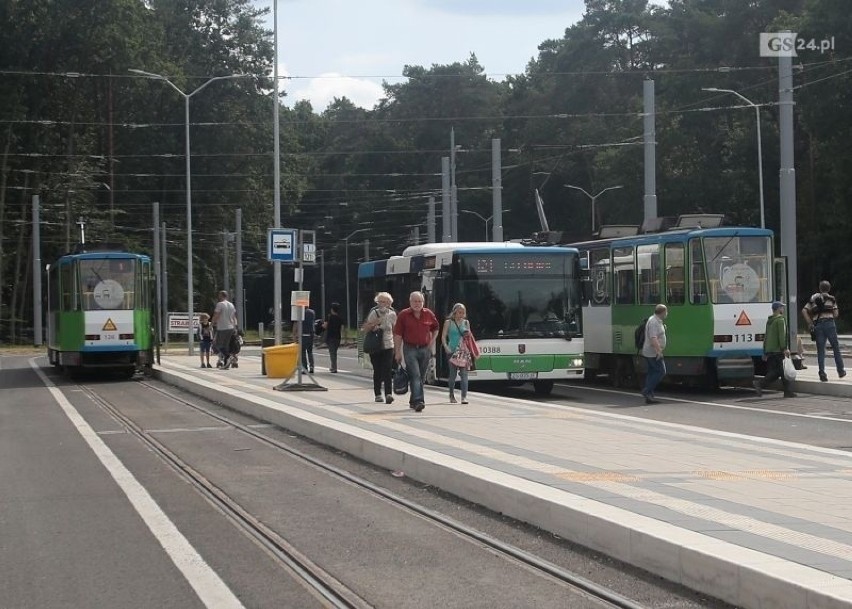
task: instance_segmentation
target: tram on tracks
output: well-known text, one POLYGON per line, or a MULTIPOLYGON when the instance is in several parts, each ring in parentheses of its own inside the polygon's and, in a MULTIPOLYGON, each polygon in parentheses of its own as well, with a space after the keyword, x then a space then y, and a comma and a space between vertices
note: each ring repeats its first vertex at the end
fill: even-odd
MULTIPOLYGON (((427 305, 443 323, 454 302, 464 302, 481 355, 469 376, 470 382, 499 381, 514 384, 532 382, 536 393, 542 395, 550 394, 556 380, 582 378, 584 363, 583 325, 581 318, 581 275, 579 250, 568 247, 530 247, 517 243, 439 243, 407 247, 401 256, 361 263, 358 273, 358 326, 373 307, 375 293, 386 290, 393 296, 397 310, 407 307, 410 292, 418 290, 424 293, 427 305)), ((436 380, 446 380, 448 375, 446 354, 437 349, 436 380)), ((361 350, 359 338, 359 357, 363 365, 370 365, 361 350)))
POLYGON ((47 268, 47 337, 49 362, 73 375, 85 370, 111 370, 131 376, 139 369, 149 369, 154 363, 155 328, 154 279, 150 257, 122 251, 87 251, 62 256, 47 268))
POLYGON ((762 349, 766 321, 774 300, 786 301, 786 263, 773 257, 773 232, 765 229, 722 225, 722 216, 691 214, 680 217, 670 229, 659 222, 641 235, 635 226, 632 234, 606 238, 606 227, 602 227, 599 239, 568 245, 578 249, 590 281, 582 307, 585 351, 585 379, 605 373, 615 387, 636 387, 641 381, 645 363, 635 347, 634 333, 638 325, 653 314, 656 303, 668 306, 666 360, 667 378, 706 387, 738 383, 763 370, 762 349))

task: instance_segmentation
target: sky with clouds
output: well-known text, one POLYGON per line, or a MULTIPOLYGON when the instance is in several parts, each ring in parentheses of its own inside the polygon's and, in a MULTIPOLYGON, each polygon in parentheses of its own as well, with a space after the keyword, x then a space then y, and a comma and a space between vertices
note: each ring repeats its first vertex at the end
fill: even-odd
MULTIPOLYGON (((499 80, 506 74, 523 72, 528 62, 538 54, 537 47, 544 40, 562 38, 566 28, 581 19, 585 8, 583 0, 278 0, 278 26, 279 74, 292 77, 282 82, 288 105, 299 99, 309 99, 315 111, 321 111, 336 97, 347 97, 360 107, 371 108, 382 96, 382 81, 399 82, 405 65, 429 66, 465 62, 473 52, 490 77, 499 80)), ((272 6, 272 0, 258 0, 258 6, 272 6)), ((272 29, 273 21, 271 10, 267 26, 272 29)))

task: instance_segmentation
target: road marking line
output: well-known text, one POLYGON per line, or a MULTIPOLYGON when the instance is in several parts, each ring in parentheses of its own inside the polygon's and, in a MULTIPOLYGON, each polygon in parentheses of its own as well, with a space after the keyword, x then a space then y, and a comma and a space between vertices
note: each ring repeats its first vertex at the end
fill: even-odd
POLYGON ((28 361, 60 407, 127 497, 131 504, 206 607, 244 609, 243 605, 177 528, 145 489, 39 367, 33 358, 28 361))

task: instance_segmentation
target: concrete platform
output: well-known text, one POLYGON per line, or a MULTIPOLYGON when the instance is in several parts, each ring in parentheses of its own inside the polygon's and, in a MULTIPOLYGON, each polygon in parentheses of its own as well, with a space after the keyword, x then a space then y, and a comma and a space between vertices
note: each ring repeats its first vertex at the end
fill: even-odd
MULTIPOLYGON (((406 395, 391 405, 374 403, 370 380, 354 375, 319 372, 316 376, 327 392, 279 392, 271 389, 281 381, 260 375, 260 357, 243 354, 237 371, 199 370, 196 357, 170 355, 154 370, 164 381, 274 423, 388 469, 404 471, 406 475, 551 532, 737 606, 752 609, 852 608, 852 453, 669 423, 551 403, 472 393, 469 405, 449 405, 445 388, 427 388, 425 411, 416 414, 408 408, 406 395)), ((796 391, 852 396, 852 375, 838 382, 836 372, 829 371, 830 383, 819 383, 814 358, 808 358, 808 369, 800 371, 796 391)))

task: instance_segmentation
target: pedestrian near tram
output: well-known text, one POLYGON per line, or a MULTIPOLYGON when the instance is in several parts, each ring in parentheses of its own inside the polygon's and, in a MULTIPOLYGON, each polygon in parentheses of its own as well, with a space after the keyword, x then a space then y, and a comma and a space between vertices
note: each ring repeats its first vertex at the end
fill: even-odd
POLYGON ((371 332, 378 329, 382 329, 382 349, 369 354, 373 371, 373 384, 375 401, 390 404, 394 401, 392 386, 392 371, 394 352, 393 330, 398 316, 392 307, 393 297, 387 292, 379 292, 374 299, 376 306, 371 309, 362 327, 365 332, 371 332), (384 400, 382 396, 382 386, 384 386, 384 400))
POLYGON ((783 363, 785 358, 791 356, 787 345, 788 335, 787 320, 785 314, 785 304, 776 300, 772 305, 772 314, 767 321, 763 346, 764 352, 763 359, 767 364, 766 374, 761 381, 754 380, 753 385, 758 395, 761 396, 764 388, 770 383, 779 378, 781 379, 785 398, 797 397, 783 371, 783 363))
POLYGON ((664 358, 664 352, 666 345, 666 328, 664 322, 667 316, 667 306, 659 303, 655 308, 654 315, 650 316, 645 325, 645 339, 642 348, 642 355, 645 359, 647 368, 645 386, 641 393, 644 397, 646 404, 658 404, 659 400, 655 398, 654 391, 666 374, 666 368, 664 358))
POLYGON ((223 290, 218 293, 218 301, 214 311, 212 322, 216 329, 215 338, 215 343, 218 350, 223 359, 223 364, 222 369, 226 370, 230 368, 231 364, 230 357, 230 343, 232 335, 236 332, 237 323, 236 310, 234 306, 228 299, 228 292, 223 290))
POLYGON ((825 371, 825 360, 826 342, 831 344, 836 367, 839 379, 845 377, 846 372, 839 344, 835 319, 840 315, 836 298, 830 294, 831 284, 826 279, 819 282, 819 291, 812 296, 801 312, 807 323, 817 349, 818 370, 820 381, 824 382, 828 380, 825 371))
POLYGON ((435 355, 436 339, 440 326, 434 313, 425 306, 425 297, 421 292, 415 291, 410 293, 409 302, 410 306, 399 313, 394 328, 394 336, 395 360, 399 363, 404 363, 410 379, 410 407, 418 413, 425 408, 424 382, 431 360, 435 355))
MULTIPOLYGON (((448 383, 450 403, 457 403, 454 392, 457 374, 460 378, 461 384, 461 404, 467 404, 468 382, 468 373, 469 365, 457 365, 452 360, 452 356, 460 347, 464 350, 463 341, 464 335, 470 332, 470 324, 466 317, 466 306, 461 303, 454 304, 450 313, 444 324, 441 339, 442 344, 446 353, 449 372, 448 383)), ((465 351, 468 363, 471 355, 465 351)))
POLYGON ((330 311, 326 319, 323 323, 323 328, 326 334, 325 341, 329 351, 330 365, 330 372, 334 373, 338 373, 338 350, 341 342, 342 334, 343 321, 339 313, 340 309, 339 303, 333 302, 330 306, 330 311))

